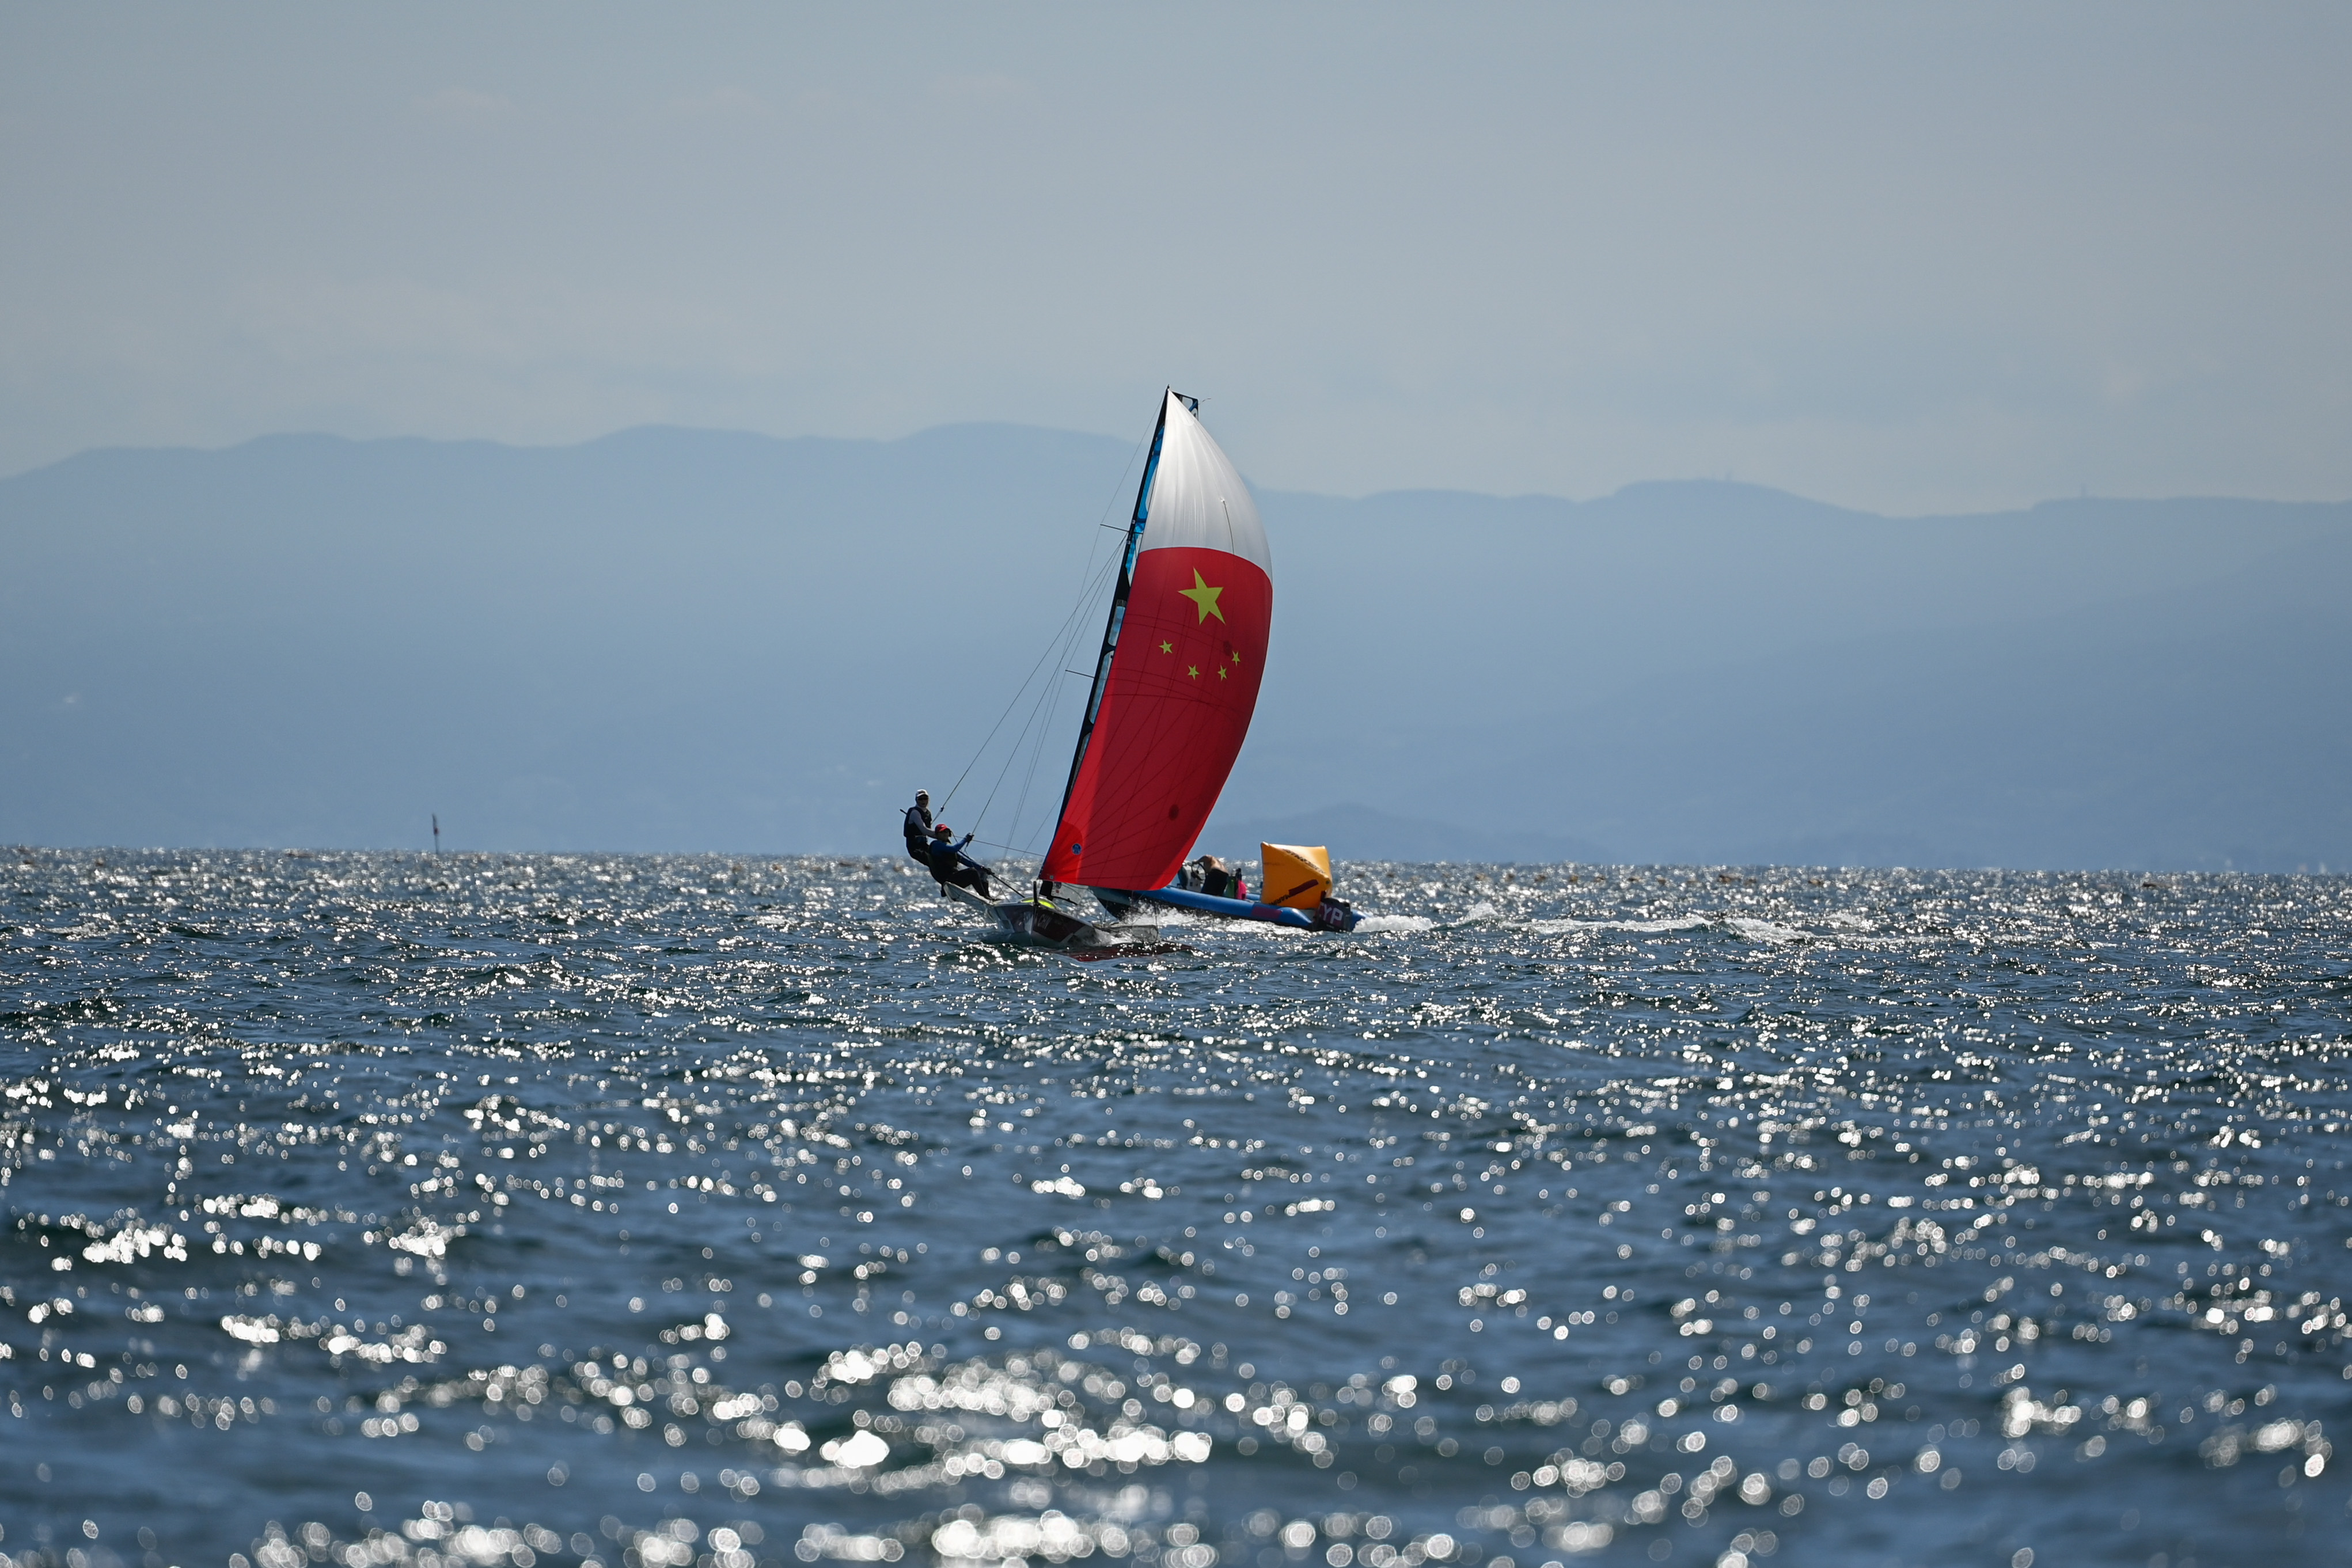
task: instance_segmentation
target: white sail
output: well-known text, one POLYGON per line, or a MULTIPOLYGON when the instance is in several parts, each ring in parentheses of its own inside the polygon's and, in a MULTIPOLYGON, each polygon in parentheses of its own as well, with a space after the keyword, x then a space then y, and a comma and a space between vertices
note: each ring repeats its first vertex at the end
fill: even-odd
POLYGON ((1182 398, 1171 392, 1166 394, 1165 427, 1158 465, 1150 492, 1148 522, 1142 532, 1140 550, 1190 547, 1220 549, 1250 560, 1272 577, 1271 554, 1254 499, 1234 467, 1182 398))

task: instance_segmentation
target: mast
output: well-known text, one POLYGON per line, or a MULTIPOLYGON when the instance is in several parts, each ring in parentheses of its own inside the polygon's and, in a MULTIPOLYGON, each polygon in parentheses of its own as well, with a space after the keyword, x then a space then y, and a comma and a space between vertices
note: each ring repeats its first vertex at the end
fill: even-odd
POLYGON ((1066 812, 1098 716, 1131 589, 1141 537, 1147 523, 1150 500, 1162 451, 1169 395, 1181 399, 1191 410, 1197 412, 1198 401, 1165 388, 1146 466, 1142 476, 1089 695, 1077 737, 1063 800, 1055 819, 1057 834, 1062 814, 1066 812))

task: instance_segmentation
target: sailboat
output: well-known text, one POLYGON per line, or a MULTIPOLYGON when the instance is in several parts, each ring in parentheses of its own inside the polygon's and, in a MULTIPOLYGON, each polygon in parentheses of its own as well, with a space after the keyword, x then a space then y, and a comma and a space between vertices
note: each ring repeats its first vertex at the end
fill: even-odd
POLYGON ((1178 885, 1178 878, 1216 802, 1249 729, 1267 653, 1273 605, 1272 557, 1254 500, 1234 467, 1199 420, 1198 400, 1170 390, 1163 394, 1055 826, 1043 865, 1039 896, 1024 903, 990 904, 965 890, 953 890, 1010 928, 1040 940, 1079 946, 1106 938, 1054 901, 1055 889, 1087 889, 1121 922, 1145 904, 1316 930, 1349 931, 1360 918, 1347 902, 1333 897, 1328 855, 1321 847, 1262 845, 1260 897, 1223 897, 1178 885))

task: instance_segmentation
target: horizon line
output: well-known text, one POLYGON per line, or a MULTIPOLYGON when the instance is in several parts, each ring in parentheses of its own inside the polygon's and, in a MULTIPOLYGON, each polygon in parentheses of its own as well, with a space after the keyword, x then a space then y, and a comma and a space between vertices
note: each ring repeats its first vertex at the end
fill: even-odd
MULTIPOLYGON (((649 422, 626 425, 576 441, 531 443, 485 436, 460 437, 406 434, 357 436, 327 430, 264 432, 215 446, 189 444, 104 444, 0 476, 1 486, 92 458, 111 455, 175 455, 219 456, 272 442, 321 441, 353 446, 416 445, 445 447, 487 446, 521 454, 578 451, 636 434, 657 433, 739 438, 782 445, 808 444, 878 448, 904 444, 949 432, 999 429, 1127 445, 1123 439, 1100 433, 1010 420, 973 420, 929 425, 895 436, 786 435, 736 427, 649 422)), ((2091 494, 2086 488, 2074 497, 2052 496, 2007 507, 1970 511, 1879 512, 1806 495, 1771 485, 1727 476, 1635 479, 1607 492, 1580 498, 1544 491, 1506 493, 1445 486, 1408 486, 1353 494, 1256 486, 1259 494, 1358 503, 1403 496, 1459 497, 1503 502, 1545 501, 1573 507, 1599 505, 1644 489, 1679 487, 1737 490, 1777 497, 1853 516, 1888 521, 1922 521, 2010 516, 2061 506, 2103 504, 2158 505, 2221 502, 2284 507, 2352 507, 2352 497, 2299 498, 2214 493, 2159 495, 2091 494)))

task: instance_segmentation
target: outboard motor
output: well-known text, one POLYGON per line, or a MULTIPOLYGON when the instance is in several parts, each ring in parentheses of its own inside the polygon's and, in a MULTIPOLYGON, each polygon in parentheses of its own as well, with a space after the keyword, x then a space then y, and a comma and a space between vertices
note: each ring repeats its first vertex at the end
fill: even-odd
POLYGON ((1312 912, 1313 922, 1320 928, 1335 931, 1349 931, 1354 928, 1360 917, 1349 903, 1326 894, 1312 912))

